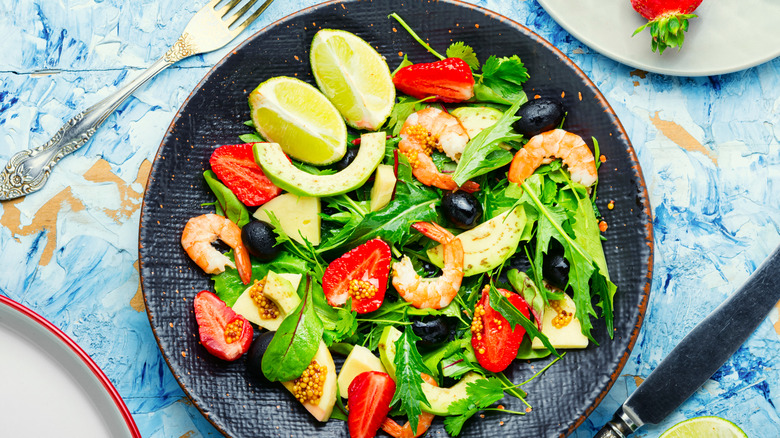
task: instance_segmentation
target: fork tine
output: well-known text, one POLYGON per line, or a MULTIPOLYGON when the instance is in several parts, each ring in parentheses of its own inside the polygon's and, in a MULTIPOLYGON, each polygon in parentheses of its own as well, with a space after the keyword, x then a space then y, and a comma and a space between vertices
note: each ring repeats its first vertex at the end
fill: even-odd
POLYGON ((269 7, 273 0, 266 0, 258 9, 243 22, 233 30, 236 32, 241 32, 244 30, 254 21, 269 7))
POLYGON ((231 10, 238 4, 243 0, 232 0, 226 4, 217 11, 217 13, 220 17, 223 20, 230 10, 231 10))
POLYGON ((228 26, 231 27, 259 0, 249 0, 241 9, 230 17, 228 26))

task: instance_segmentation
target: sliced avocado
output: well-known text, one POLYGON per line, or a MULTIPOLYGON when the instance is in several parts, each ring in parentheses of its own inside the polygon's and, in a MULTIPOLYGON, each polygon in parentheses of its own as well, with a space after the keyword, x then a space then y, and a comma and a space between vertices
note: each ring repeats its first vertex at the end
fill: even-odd
POLYGON ((387 373, 380 359, 375 356, 370 350, 360 345, 355 345, 350 353, 345 360, 339 373, 338 378, 339 393, 342 398, 348 398, 348 390, 349 386, 355 377, 364 372, 371 371, 378 371, 387 373))
POLYGON ((353 162, 343 170, 337 173, 329 175, 314 175, 295 167, 284 153, 279 145, 275 143, 256 143, 253 148, 255 160, 261 167, 268 178, 276 185, 286 191, 303 196, 311 196, 318 197, 331 196, 348 192, 364 184, 384 158, 386 136, 384 132, 375 132, 362 134, 359 151, 353 162))
MULTIPOLYGON (((475 372, 469 372, 457 383, 451 387, 445 388, 434 386, 426 382, 421 383, 422 389, 429 403, 429 406, 421 402, 421 409, 426 412, 432 413, 436 415, 450 415, 449 408, 451 403, 468 397, 466 387, 469 383, 485 378, 475 372)), ((394 361, 396 350, 395 343, 401 336, 401 332, 391 326, 386 326, 383 330, 379 344, 380 358, 388 374, 395 380, 395 366, 394 361)))
POLYGON ((381 164, 377 168, 373 186, 370 195, 370 211, 377 211, 385 207, 390 201, 392 197, 397 179, 392 166, 381 164))
MULTIPOLYGON (((576 318, 576 306, 573 300, 567 294, 563 294, 564 299, 551 301, 546 305, 542 319, 542 328, 541 332, 547 337, 554 348, 566 348, 570 349, 581 348, 587 348, 589 340, 582 333, 580 320, 576 318), (572 319, 565 325, 558 327, 560 320, 554 325, 553 320, 562 312, 572 315, 572 319)), ((534 338, 531 345, 533 349, 546 349, 539 338, 534 338)))
POLYGON ((299 243, 304 244, 304 238, 314 246, 319 245, 321 238, 321 218, 319 214, 321 210, 321 203, 318 197, 300 197, 291 193, 284 193, 267 202, 258 208, 253 215, 256 219, 271 223, 269 212, 274 214, 280 222, 283 230, 287 236, 299 243))
POLYGON ((503 112, 495 108, 483 106, 477 107, 464 106, 453 109, 450 113, 458 119, 466 130, 469 138, 474 138, 480 132, 496 123, 502 116, 503 112))
MULTIPOLYGON (((464 254, 464 275, 469 276, 479 274, 494 269, 514 254, 522 237, 526 222, 525 210, 521 208, 515 208, 483 223, 470 230, 461 233, 457 237, 462 243, 464 254)), ((431 262, 439 267, 443 266, 443 247, 439 245, 428 250, 427 253, 431 262)))
POLYGON ((251 297, 250 292, 254 285, 247 288, 238 298, 232 308, 237 313, 243 316, 252 323, 269 330, 275 331, 287 315, 298 307, 300 300, 296 292, 302 274, 279 274, 269 271, 266 277, 265 283, 263 287, 263 295, 268 298, 276 304, 280 311, 277 317, 272 319, 263 318, 260 314, 259 309, 251 297))
MULTIPOLYGON (((322 339, 313 361, 317 361, 320 366, 326 366, 326 378, 323 387, 323 392, 318 403, 304 403, 303 405, 319 422, 324 422, 329 419, 336 401, 337 392, 337 376, 335 370, 335 365, 330 352, 322 339)), ((292 393, 295 383, 294 379, 293 381, 282 382, 282 385, 292 393)))

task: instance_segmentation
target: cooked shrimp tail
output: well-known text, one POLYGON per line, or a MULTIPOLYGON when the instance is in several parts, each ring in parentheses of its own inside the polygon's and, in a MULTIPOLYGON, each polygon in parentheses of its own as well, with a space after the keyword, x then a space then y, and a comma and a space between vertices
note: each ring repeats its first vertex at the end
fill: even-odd
POLYGON ((226 266, 237 269, 243 283, 248 284, 251 279, 251 264, 248 252, 241 241, 241 230, 236 224, 224 217, 214 214, 205 214, 190 219, 185 226, 182 233, 181 242, 184 249, 190 258, 207 273, 214 274, 224 272, 226 266), (234 249, 236 263, 231 262, 230 258, 219 252, 212 244, 217 239, 234 249))
POLYGON ((416 272, 408 256, 404 256, 400 261, 393 264, 392 271, 392 284, 402 298, 417 308, 428 308, 439 309, 448 305, 458 293, 463 277, 463 260, 464 254, 461 241, 438 224, 425 222, 416 222, 412 227, 432 239, 442 244, 444 262, 441 276, 434 278, 421 278, 416 272))
POLYGON ((512 182, 519 185, 535 171, 540 165, 548 163, 556 159, 561 159, 571 175, 571 179, 588 187, 594 184, 598 178, 594 155, 582 138, 577 135, 561 129, 555 129, 537 135, 531 138, 525 146, 516 153, 511 163, 507 178, 512 182))
POLYGON ((413 175, 423 184, 451 191, 459 188, 465 191, 472 192, 479 190, 479 184, 469 181, 459 187, 450 175, 439 172, 430 155, 435 150, 441 151, 454 161, 458 162, 469 140, 467 132, 458 119, 446 112, 433 107, 429 107, 410 115, 404 123, 400 132, 401 140, 398 145, 400 152, 406 156, 412 168, 413 175))
MULTIPOLYGON (((410 423, 408 421, 402 426, 387 416, 381 424, 381 428, 390 435, 395 438, 416 438, 424 434, 429 428, 435 416, 434 414, 423 412, 418 416, 417 432, 413 432, 410 423)), ((434 386, 438 386, 435 380, 430 376, 426 374, 421 374, 422 378, 428 383, 434 386)))

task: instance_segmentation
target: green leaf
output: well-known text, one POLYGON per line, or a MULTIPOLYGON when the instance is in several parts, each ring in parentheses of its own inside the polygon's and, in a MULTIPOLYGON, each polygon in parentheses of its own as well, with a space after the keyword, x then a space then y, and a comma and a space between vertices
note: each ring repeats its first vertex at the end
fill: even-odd
POLYGON ((519 293, 532 308, 532 312, 536 320, 537 326, 541 330, 542 319, 545 311, 545 302, 544 295, 539 290, 533 280, 530 279, 527 274, 515 269, 511 269, 507 274, 508 280, 517 293, 519 293))
POLYGON ((491 285, 489 289, 489 306, 500 313, 507 321, 513 330, 519 324, 525 329, 530 338, 539 338, 545 347, 549 349, 555 356, 561 356, 552 345, 547 337, 538 330, 537 326, 513 305, 507 298, 497 291, 497 289, 491 285))
POLYGON ((498 378, 489 378, 487 379, 480 379, 469 383, 466 388, 468 397, 454 401, 450 405, 448 409, 452 415, 444 419, 445 430, 452 436, 459 435, 465 422, 480 410, 486 408, 504 397, 503 384, 498 378))
POLYGON ((264 142, 265 140, 259 135, 255 133, 246 133, 248 134, 243 134, 239 135, 239 138, 242 142, 247 143, 253 143, 264 142))
POLYGON ((391 74, 391 76, 394 76, 399 70, 414 64, 412 62, 408 60, 407 54, 404 54, 403 60, 402 61, 398 66, 391 74))
POLYGON ((480 64, 474 50, 463 42, 459 41, 450 45, 446 52, 446 56, 449 58, 460 58, 468 64, 472 70, 476 71, 480 69, 480 64))
POLYGON ((492 89, 498 94, 504 98, 513 101, 517 100, 521 95, 525 95, 522 88, 522 84, 528 80, 530 76, 523 63, 516 54, 511 57, 505 57, 499 58, 495 56, 491 56, 484 64, 482 70, 482 76, 480 82, 492 89))
POLYGON ((215 173, 210 170, 206 170, 203 174, 205 181, 216 197, 218 206, 218 211, 223 213, 229 219, 241 227, 250 222, 251 218, 249 212, 242 202, 240 202, 236 196, 228 187, 221 183, 215 173))
MULTIPOLYGON (((261 262, 252 258, 252 278, 261 279, 267 275, 268 271, 272 271, 276 273, 282 273, 305 274, 311 270, 307 262, 287 252, 283 252, 277 258, 270 262, 261 262)), ((214 282, 214 289, 217 296, 225 302, 228 306, 232 306, 238 298, 248 286, 243 283, 238 274, 237 270, 228 268, 224 272, 214 275, 211 277, 214 282)))
POLYGON ((415 334, 410 326, 406 326, 402 335, 396 342, 396 352, 394 361, 396 368, 396 390, 391 401, 391 406, 398 406, 399 410, 408 416, 410 424, 412 430, 417 430, 418 418, 421 413, 421 403, 430 406, 421 386, 423 381, 421 374, 430 371, 426 368, 416 347, 416 342, 421 339, 415 334))
MULTIPOLYGON (((459 186, 463 185, 466 181, 495 169, 495 162, 491 162, 488 158, 492 153, 500 150, 505 152, 499 144, 506 141, 518 140, 523 137, 512 130, 512 123, 520 119, 515 114, 520 106, 525 102, 525 98, 519 98, 511 107, 504 112, 502 116, 496 123, 482 131, 468 142, 452 178, 459 186)), ((504 164, 508 164, 512 158, 510 153, 508 159, 504 164)))
POLYGON ((271 381, 289 381, 298 378, 309 365, 316 354, 323 334, 323 324, 315 312, 312 295, 311 278, 307 275, 306 282, 306 292, 299 306, 283 320, 267 349, 262 361, 262 370, 265 376, 271 381))
POLYGON ((392 18, 396 20, 413 38, 427 50, 435 56, 441 59, 445 59, 445 57, 439 54, 419 37, 415 32, 399 15, 395 13, 391 13, 387 18, 392 18))
POLYGON ((393 136, 398 136, 403 125, 407 118, 413 113, 419 110, 423 105, 421 103, 433 97, 430 97, 418 100, 412 97, 400 95, 397 103, 393 107, 390 116, 384 129, 393 136))

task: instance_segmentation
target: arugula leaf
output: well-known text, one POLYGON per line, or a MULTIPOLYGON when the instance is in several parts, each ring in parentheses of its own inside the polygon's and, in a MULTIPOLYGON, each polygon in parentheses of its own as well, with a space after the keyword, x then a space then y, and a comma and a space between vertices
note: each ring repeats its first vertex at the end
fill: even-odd
POLYGON ((420 221, 435 221, 439 217, 435 207, 440 203, 441 199, 437 191, 418 183, 411 174, 411 168, 403 155, 399 155, 399 170, 395 196, 386 207, 381 210, 367 214, 358 224, 351 228, 344 227, 340 233, 324 242, 318 247, 317 252, 321 253, 332 250, 338 247, 354 247, 376 237, 392 242, 400 246, 406 245, 411 238, 410 224, 420 221))
POLYGON ((552 345, 547 337, 538 330, 535 324, 522 313, 505 297, 491 284, 489 288, 489 305, 503 316, 508 322, 513 330, 519 324, 525 329, 530 338, 539 338, 545 347, 549 349, 555 356, 561 356, 552 345))
POLYGON ((472 70, 477 71, 481 66, 473 49, 462 41, 458 41, 450 45, 450 46, 446 51, 446 56, 449 58, 460 58, 468 64, 472 70))
POLYGON ((311 276, 306 276, 306 292, 299 306, 289 315, 282 322, 268 346, 262 360, 262 373, 271 381, 288 381, 298 378, 309 365, 316 354, 323 334, 323 323, 314 311, 311 276))
POLYGON ((384 128, 387 131, 394 137, 398 136, 403 125, 407 118, 413 113, 421 109, 423 102, 434 97, 428 97, 418 100, 410 96, 400 95, 397 102, 393 107, 389 118, 384 128))
POLYGON ((218 213, 220 213, 241 227, 250 222, 251 218, 247 209, 230 189, 221 182, 213 171, 209 170, 202 173, 207 184, 217 198, 217 203, 218 213))
POLYGON ((452 416, 448 416, 444 420, 445 429, 450 436, 455 436, 459 435, 465 422, 480 410, 484 409, 500 400, 504 395, 503 388, 503 384, 498 378, 488 378, 486 379, 480 379, 469 383, 466 388, 468 397, 454 401, 449 406, 449 411, 452 416))
POLYGON ((500 143, 506 141, 518 140, 523 137, 512 130, 512 123, 520 119, 515 114, 525 99, 518 99, 502 116, 495 124, 483 130, 476 136, 468 142, 456 169, 452 175, 453 179, 459 186, 476 176, 484 174, 509 163, 512 159, 512 154, 501 148, 500 143), (503 159, 496 161, 496 156, 489 160, 491 153, 504 151, 503 159))
POLYGON ((246 133, 248 134, 243 134, 239 135, 239 139, 245 143, 253 143, 264 142, 264 139, 262 137, 255 133, 246 133))
POLYGON ((417 430, 417 426, 421 412, 421 403, 430 406, 421 386, 423 381, 421 374, 430 372, 425 366, 415 344, 421 339, 415 334, 410 326, 406 326, 402 336, 395 342, 396 350, 394 361, 396 368, 396 390, 391 401, 391 406, 397 405, 401 412, 407 415, 412 430, 417 430))

